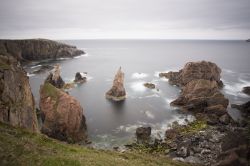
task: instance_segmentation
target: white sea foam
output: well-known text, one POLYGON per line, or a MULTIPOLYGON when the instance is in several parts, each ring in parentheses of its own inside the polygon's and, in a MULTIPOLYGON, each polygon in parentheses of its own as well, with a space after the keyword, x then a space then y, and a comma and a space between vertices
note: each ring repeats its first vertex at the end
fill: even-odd
POLYGON ((227 83, 225 85, 223 89, 226 92, 224 93, 234 96, 244 97, 242 98, 249 97, 246 94, 242 93, 242 91, 243 87, 250 86, 250 82, 245 80, 240 79, 238 80, 239 82, 231 84, 227 83))
POLYGON ((30 69, 41 67, 43 65, 36 65, 29 68, 32 68, 30 69))
POLYGON ((142 84, 146 83, 142 81, 136 81, 138 82, 133 82, 130 84, 130 88, 134 91, 141 92, 143 92, 147 90, 145 86, 142 84))
POLYGON ((145 114, 148 118, 153 119, 155 118, 154 114, 151 112, 147 110, 145 111, 146 110, 141 110, 141 113, 145 114))
POLYGON ((135 72, 137 73, 133 73, 131 77, 131 78, 136 79, 142 79, 148 77, 148 74, 144 73, 139 73, 135 72))
POLYGON ((27 73, 27 76, 30 77, 35 76, 35 74, 33 74, 27 73))

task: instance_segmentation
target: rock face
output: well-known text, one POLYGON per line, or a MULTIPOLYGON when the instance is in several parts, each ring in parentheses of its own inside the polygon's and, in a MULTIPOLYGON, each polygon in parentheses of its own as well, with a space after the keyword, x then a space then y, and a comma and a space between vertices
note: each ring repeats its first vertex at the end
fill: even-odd
POLYGON ((250 86, 246 87, 244 87, 242 91, 244 93, 248 95, 250 95, 250 86))
POLYGON ((186 84, 183 88, 181 93, 179 97, 170 104, 174 106, 179 106, 186 110, 194 112, 217 113, 216 114, 222 115, 226 113, 226 110, 229 102, 219 90, 218 85, 216 81, 213 81, 201 79, 196 79, 198 80, 193 80, 186 84))
POLYGON ((151 131, 151 127, 140 127, 136 129, 136 131, 137 143, 141 144, 141 143, 145 144, 143 143, 149 143, 150 139, 151 131))
POLYGON ((64 87, 65 83, 61 77, 60 74, 60 67, 59 65, 55 65, 54 72, 49 74, 48 77, 47 77, 45 82, 47 82, 60 89, 64 87))
POLYGON ((6 56, 0 55, 0 121, 11 125, 25 128, 33 132, 38 132, 38 126, 37 119, 35 111, 35 105, 33 95, 32 95, 29 83, 29 79, 26 74, 26 73, 20 65, 20 64, 16 59, 11 56, 6 56))
POLYGON ((214 63, 205 61, 202 61, 198 62, 190 62, 185 65, 183 69, 179 70, 179 72, 175 72, 161 73, 158 75, 161 77, 165 77, 169 79, 169 83, 180 87, 184 86, 188 83, 193 80, 202 79, 206 80, 215 81, 217 82, 220 87, 222 82, 221 83, 220 77, 221 69, 214 63))
POLYGON ((121 71, 121 67, 120 67, 114 79, 112 88, 106 93, 106 97, 107 99, 111 99, 115 101, 120 101, 125 99, 126 97, 126 93, 123 83, 124 85, 124 73, 121 71))
POLYGON ((170 104, 173 106, 177 106, 184 110, 191 111, 197 113, 204 113, 215 114, 221 116, 226 113, 226 110, 229 102, 220 91, 219 89, 223 84, 220 78, 221 69, 214 63, 205 61, 199 62, 190 62, 185 65, 183 69, 178 72, 160 73, 160 76, 168 78, 170 83, 178 86, 182 88, 182 91, 179 97, 170 104))
POLYGON ((86 82, 87 78, 82 76, 80 72, 77 72, 75 76, 75 78, 74 82, 77 83, 82 83, 86 82))
POLYGON ((87 129, 85 121, 85 117, 83 113, 83 109, 78 101, 74 98, 63 91, 55 87, 46 81, 45 84, 41 86, 40 91, 40 109, 42 113, 44 118, 44 122, 42 128, 42 132, 49 136, 63 141, 74 142, 78 142, 85 141, 87 137, 87 129))
POLYGON ((19 60, 21 61, 32 60, 40 60, 50 58, 68 57, 72 57, 80 55, 85 53, 81 50, 79 50, 74 46, 69 45, 57 42, 51 40, 41 39, 30 39, 26 40, 0 40, 0 54, 7 55, 11 55, 15 57, 19 60))

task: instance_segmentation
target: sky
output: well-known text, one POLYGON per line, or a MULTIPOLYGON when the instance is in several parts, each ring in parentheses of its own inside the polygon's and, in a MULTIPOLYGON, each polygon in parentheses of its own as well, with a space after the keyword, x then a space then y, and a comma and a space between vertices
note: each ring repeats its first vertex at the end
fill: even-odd
POLYGON ((250 0, 0 0, 0 38, 9 38, 13 39, 32 38, 67 39, 165 39, 245 39, 250 38, 250 0))

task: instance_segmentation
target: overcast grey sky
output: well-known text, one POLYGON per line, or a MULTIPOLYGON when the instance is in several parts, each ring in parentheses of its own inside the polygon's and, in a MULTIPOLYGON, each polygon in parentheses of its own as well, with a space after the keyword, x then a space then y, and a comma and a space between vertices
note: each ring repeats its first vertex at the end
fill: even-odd
POLYGON ((250 38, 250 0, 0 0, 0 38, 36 38, 67 39, 102 38, 156 38, 179 39, 245 39, 250 38))

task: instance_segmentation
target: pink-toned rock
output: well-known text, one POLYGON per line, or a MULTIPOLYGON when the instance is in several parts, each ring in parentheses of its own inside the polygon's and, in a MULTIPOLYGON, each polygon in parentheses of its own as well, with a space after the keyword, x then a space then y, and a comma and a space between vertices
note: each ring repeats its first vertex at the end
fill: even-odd
POLYGON ((85 121, 85 117, 83 113, 83 109, 78 101, 73 97, 61 90, 55 87, 49 83, 46 83, 40 87, 40 107, 42 114, 44 118, 44 122, 42 128, 42 132, 51 137, 61 140, 71 142, 79 142, 87 140, 87 129, 85 121))
POLYGON ((37 118, 35 110, 35 104, 34 100, 29 83, 29 79, 26 73, 17 60, 11 56, 7 55, 6 56, 0 55, 0 121, 14 126, 25 128, 33 132, 39 132, 38 127, 37 118))
POLYGON ((121 70, 121 67, 120 67, 116 74, 114 79, 112 88, 107 92, 106 93, 106 98, 109 99, 116 101, 120 101, 125 99, 126 97, 126 92, 124 86, 124 74, 121 70))

